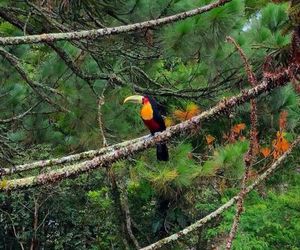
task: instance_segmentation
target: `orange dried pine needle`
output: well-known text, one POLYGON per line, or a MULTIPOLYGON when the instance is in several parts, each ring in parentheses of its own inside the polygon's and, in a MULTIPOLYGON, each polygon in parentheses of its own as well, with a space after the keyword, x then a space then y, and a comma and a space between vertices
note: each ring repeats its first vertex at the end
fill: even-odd
POLYGON ((207 136, 206 134, 206 141, 208 145, 210 145, 214 142, 212 141, 215 141, 215 137, 211 136, 213 135, 208 134, 207 136))
POLYGON ((174 115, 178 120, 182 121, 186 120, 186 112, 180 110, 176 110, 174 111, 174 115))
POLYGON ((190 104, 188 104, 185 111, 180 110, 176 110, 174 111, 174 115, 178 120, 183 121, 188 120, 197 115, 202 111, 200 109, 196 104, 192 103, 190 104))
POLYGON ((288 141, 284 138, 284 133, 279 131, 278 130, 276 137, 278 137, 274 140, 273 141, 273 146, 274 150, 273 155, 274 159, 276 159, 285 152, 289 149, 290 145, 288 141))
POLYGON ((246 127, 245 123, 241 123, 237 124, 231 128, 231 131, 237 134, 241 134, 239 133, 246 128, 246 127))
POLYGON ((271 151, 271 149, 267 147, 264 147, 263 149, 262 147, 260 151, 264 157, 265 158, 266 158, 270 155, 271 151))

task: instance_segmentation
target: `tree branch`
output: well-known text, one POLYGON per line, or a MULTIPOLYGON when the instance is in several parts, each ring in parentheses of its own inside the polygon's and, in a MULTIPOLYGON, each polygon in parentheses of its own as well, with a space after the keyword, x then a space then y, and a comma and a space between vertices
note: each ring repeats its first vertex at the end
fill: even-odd
POLYGON ((121 191, 122 196, 121 200, 121 204, 126 221, 126 226, 127 232, 130 238, 134 245, 135 245, 136 249, 140 249, 141 248, 139 243, 134 234, 133 235, 132 226, 132 221, 129 208, 129 204, 127 194, 126 188, 122 186, 121 191))
POLYGON ((6 212, 8 211, 2 210, 0 207, 0 211, 7 215, 11 222, 14 235, 16 239, 19 244, 21 249, 24 250, 25 250, 24 246, 20 239, 21 237, 18 236, 16 228, 14 224, 14 222, 10 214, 11 213, 6 212))
POLYGON ((86 161, 42 174, 14 180, 5 180, 4 186, 0 181, 0 190, 11 190, 58 182, 64 179, 74 177, 100 167, 107 167, 118 160, 125 158, 132 154, 142 151, 157 144, 159 142, 166 141, 177 135, 188 132, 199 125, 202 121, 215 118, 230 111, 234 108, 252 99, 277 87, 286 85, 290 78, 299 70, 292 64, 288 69, 282 70, 282 72, 275 74, 270 78, 265 78, 262 83, 251 89, 243 91, 242 93, 227 100, 222 101, 212 108, 191 119, 168 128, 166 131, 156 134, 149 139, 141 138, 137 139, 135 143, 112 151, 88 161, 86 161))
MULTIPOLYGON (((167 244, 175 241, 192 232, 201 227, 227 210, 237 202, 239 196, 237 195, 224 204, 216 210, 208 215, 180 231, 174 234, 160 240, 148 246, 141 249, 142 250, 151 250, 158 249, 167 244)), ((291 154, 292 150, 300 144, 300 135, 293 143, 288 151, 287 151, 271 165, 271 167, 258 177, 255 182, 246 188, 245 193, 246 195, 259 185, 262 181, 266 180, 269 176, 273 174, 280 164, 291 154)))
MULTIPOLYGON (((248 150, 244 159, 245 165, 245 170, 243 178, 240 192, 238 197, 236 212, 230 232, 227 240, 226 249, 229 250, 231 249, 233 240, 235 237, 237 232, 240 219, 241 215, 244 210, 244 199, 246 195, 246 185, 248 180, 249 172, 258 150, 257 127, 257 120, 258 122, 257 113, 257 101, 253 99, 250 101, 251 105, 251 111, 250 118, 251 122, 250 137, 250 145, 248 150)), ((227 37, 227 40, 233 44, 237 49, 244 63, 244 65, 248 78, 249 83, 253 87, 257 85, 257 80, 251 66, 248 61, 247 57, 242 49, 232 37, 227 37)))
POLYGON ((1 55, 17 70, 20 75, 25 81, 33 90, 40 97, 51 105, 57 107, 59 110, 64 111, 68 111, 63 107, 62 107, 51 99, 44 93, 39 89, 43 89, 51 92, 57 95, 61 95, 62 94, 58 91, 54 89, 36 82, 29 78, 28 75, 25 70, 20 63, 18 58, 1 47, 0 48, 0 55, 1 55))
POLYGON ((211 94, 220 90, 221 89, 217 89, 218 86, 216 86, 201 88, 193 90, 174 90, 176 91, 169 90, 153 89, 141 87, 133 83, 127 83, 115 74, 111 74, 108 79, 109 83, 113 85, 124 86, 132 86, 132 87, 136 92, 150 95, 159 96, 167 96, 185 98, 194 98, 194 99, 209 95, 207 93, 211 94), (190 91, 192 93, 186 93, 190 91))
POLYGON ((128 25, 124 25, 116 27, 97 29, 76 32, 56 33, 36 35, 32 35, 19 37, 12 37, 0 38, 0 45, 8 45, 27 44, 45 42, 50 42, 62 40, 72 40, 91 39, 95 39, 101 37, 118 34, 130 32, 140 30, 147 28, 163 25, 181 20, 210 11, 212 9, 216 8, 225 4, 232 0, 219 0, 205 6, 201 7, 188 11, 179 13, 175 15, 170 16, 138 23, 128 25))
POLYGON ((107 138, 106 140, 104 128, 103 117, 101 110, 103 105, 105 104, 105 100, 104 93, 106 89, 107 85, 106 85, 103 90, 101 96, 98 96, 97 104, 98 108, 98 121, 99 129, 102 141, 102 145, 103 147, 107 147, 108 145, 107 138))
POLYGON ((25 171, 28 171, 37 168, 42 168, 60 165, 74 162, 79 161, 86 159, 91 159, 93 158, 118 149, 135 143, 140 140, 142 140, 148 138, 148 136, 143 136, 143 137, 130 140, 113 145, 108 147, 102 148, 98 150, 91 150, 72 155, 66 156, 60 158, 56 158, 47 160, 42 160, 31 163, 30 163, 14 166, 11 168, 2 168, 1 171, 2 176, 18 173, 25 171))
MULTIPOLYGON (((77 66, 75 62, 70 55, 66 52, 64 50, 54 43, 48 42, 45 43, 56 52, 59 57, 63 60, 66 65, 74 74, 87 82, 92 91, 96 94, 94 90, 92 84, 93 86, 92 80, 102 79, 106 80, 110 78, 105 74, 88 74, 84 72, 81 68, 77 66)), ((23 26, 25 26, 25 24, 14 15, 11 14, 8 10, 8 8, 5 8, 1 7, 0 10, 0 17, 2 18, 16 27, 22 30, 23 26)), ((34 34, 36 32, 32 29, 34 28, 28 26, 26 31, 30 34, 34 34)))
POLYGON ((252 87, 255 87, 253 86, 257 85, 257 81, 256 77, 248 60, 243 50, 242 49, 232 37, 228 36, 227 38, 226 36, 226 40, 234 45, 238 51, 242 60, 243 60, 245 68, 248 78, 248 80, 252 87))
POLYGON ((0 124, 13 122, 14 121, 19 120, 26 116, 26 115, 31 114, 31 111, 41 103, 38 103, 36 104, 28 109, 28 110, 21 114, 5 119, 1 119, 0 122, 0 124))
MULTIPOLYGON (((132 86, 134 90, 140 93, 157 96, 169 96, 183 98, 191 98, 195 99, 215 93, 220 90, 221 83, 219 83, 212 86, 201 88, 195 89, 191 89, 177 90, 167 89, 156 82, 152 79, 141 69, 135 66, 130 66, 123 69, 111 75, 103 73, 95 74, 88 74, 78 67, 75 62, 64 50, 54 43, 50 42, 45 43, 54 50, 57 54, 65 63, 68 67, 74 73, 79 77, 87 82, 92 91, 97 95, 94 90, 92 81, 99 79, 106 80, 110 82, 119 86, 132 86), (148 81, 154 85, 159 87, 161 89, 156 89, 144 88, 137 85, 133 83, 128 83, 126 82, 116 75, 120 73, 127 70, 131 71, 131 69, 137 71, 148 81)), ((5 20, 9 22, 20 29, 22 29, 25 24, 21 21, 15 16, 11 14, 8 15, 9 11, 8 8, 3 8, 3 6, 0 10, 0 16, 5 20)), ((30 35, 35 33, 31 27, 28 27, 27 30, 30 35)), ((77 44, 76 46, 82 48, 80 49, 85 49, 85 46, 77 44)), ((39 14, 42 15, 42 10, 39 10, 39 14)), ((65 31, 70 31, 66 29, 68 28, 64 28, 65 31)), ((46 31, 48 26, 45 26, 46 31)), ((225 82, 226 78, 225 80, 221 82, 225 82)))

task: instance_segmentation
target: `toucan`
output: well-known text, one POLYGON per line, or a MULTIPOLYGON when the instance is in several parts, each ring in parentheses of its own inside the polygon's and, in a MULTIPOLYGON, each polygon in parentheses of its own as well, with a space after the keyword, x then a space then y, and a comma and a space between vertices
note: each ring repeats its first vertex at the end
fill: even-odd
MULTIPOLYGON (((153 98, 149 96, 134 95, 127 97, 124 101, 124 103, 129 102, 142 104, 141 110, 140 113, 142 119, 144 123, 150 131, 153 136, 156 132, 160 132, 165 130, 166 128, 164 120, 161 114, 161 111, 158 104, 153 98)), ((168 149, 166 144, 164 143, 159 143, 156 145, 157 151, 156 150, 157 156, 157 160, 162 161, 168 161, 169 159, 168 149)))

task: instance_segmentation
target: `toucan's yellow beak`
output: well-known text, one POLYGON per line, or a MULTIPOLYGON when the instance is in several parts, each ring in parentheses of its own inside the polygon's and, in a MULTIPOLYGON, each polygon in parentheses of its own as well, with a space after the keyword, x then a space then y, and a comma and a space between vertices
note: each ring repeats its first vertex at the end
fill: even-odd
POLYGON ((134 96, 130 96, 125 99, 123 103, 123 104, 127 102, 138 103, 142 104, 143 100, 143 96, 137 95, 132 95, 134 96))

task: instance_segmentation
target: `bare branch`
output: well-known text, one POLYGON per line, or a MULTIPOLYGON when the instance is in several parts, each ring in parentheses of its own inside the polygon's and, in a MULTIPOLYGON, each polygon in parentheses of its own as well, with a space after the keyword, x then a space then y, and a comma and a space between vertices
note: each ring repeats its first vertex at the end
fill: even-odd
POLYGON ((104 93, 107 87, 107 85, 106 85, 103 90, 101 96, 99 96, 97 101, 98 107, 98 123, 101 137, 102 141, 102 145, 103 147, 107 147, 108 145, 105 135, 104 126, 102 117, 103 117, 101 110, 103 105, 104 105, 105 101, 104 93))
MULTIPOLYGON (((87 82, 94 94, 96 94, 94 89, 92 85, 93 85, 92 81, 98 79, 102 79, 106 80, 110 78, 105 74, 87 74, 77 66, 75 62, 68 53, 64 51, 64 50, 54 43, 48 42, 46 42, 47 45, 54 50, 57 54, 74 74, 87 82)), ((0 10, 0 17, 7 21, 18 28, 21 29, 25 24, 15 16, 11 14, 11 13, 6 10, 9 8, 5 8, 1 7, 0 10)), ((35 33, 32 27, 27 27, 27 31, 30 35, 35 33)))
POLYGON ((33 220, 33 237, 32 235, 30 250, 32 250, 36 249, 37 239, 37 232, 39 216, 39 209, 40 205, 38 203, 38 198, 34 197, 33 199, 34 203, 34 207, 33 220))
POLYGON ((37 35, 33 35, 18 37, 12 37, 0 38, 0 45, 8 45, 27 44, 45 42, 50 42, 62 40, 72 40, 91 39, 95 39, 101 37, 118 34, 130 32, 158 26, 186 19, 186 18, 201 14, 223 5, 231 1, 232 0, 219 0, 205 6, 201 7, 188 11, 179 13, 175 15, 170 16, 138 23, 127 25, 118 26, 118 27, 105 28, 90 30, 74 32, 58 33, 45 34, 37 35))
POLYGON ((126 224, 127 232, 131 240, 134 244, 137 250, 141 248, 138 241, 134 235, 132 229, 132 220, 130 214, 128 199, 127 194, 125 190, 123 190, 122 200, 121 204, 124 211, 126 222, 126 224))
POLYGON ((226 39, 234 45, 238 51, 244 63, 246 71, 248 78, 248 80, 252 87, 256 85, 257 84, 257 80, 255 75, 249 62, 244 52, 234 39, 232 37, 228 36, 226 39))
MULTIPOLYGON (((197 99, 201 97, 211 95, 218 92, 220 90, 221 84, 225 82, 231 78, 225 79, 221 82, 212 86, 202 88, 192 89, 174 90, 166 88, 161 85, 149 77, 143 70, 138 67, 134 66, 125 67, 125 68, 111 75, 103 73, 93 74, 88 74, 81 69, 76 64, 74 60, 61 48, 57 45, 51 42, 46 42, 46 44, 54 50, 57 54, 65 63, 68 67, 74 73, 79 77, 87 82, 93 93, 97 95, 94 90, 92 81, 98 79, 106 80, 113 84, 120 86, 132 86, 134 90, 140 93, 152 95, 157 96, 170 96, 182 98, 190 98, 197 99), (126 71, 130 71, 132 70, 137 71, 148 82, 160 88, 159 89, 149 88, 144 88, 137 85, 133 83, 127 82, 118 77, 119 73, 126 71)), ((0 10, 0 16, 4 19, 20 29, 24 26, 24 23, 15 16, 11 14, 9 15, 6 13, 10 13, 7 9, 2 7, 0 10)), ((81 48, 82 50, 86 50, 85 45, 77 43, 76 46, 81 48)), ((27 30, 30 35, 35 33, 31 27, 28 27, 27 30)), ((65 27, 64 30, 67 31, 71 31, 65 27)), ((38 10, 41 15, 42 10, 38 10)), ((44 29, 48 30, 46 25, 44 29)))
POLYGON ((93 80, 102 79, 107 80, 108 78, 109 77, 105 74, 87 74, 79 68, 71 57, 62 49, 56 45, 52 43, 47 43, 57 54, 65 63, 77 76, 86 81, 91 85, 91 81, 93 80))
POLYGON ((130 249, 130 240, 129 235, 127 231, 125 215, 121 200, 121 194, 116 178, 115 174, 113 170, 114 169, 107 169, 107 175, 109 179, 110 183, 110 185, 111 191, 110 189, 111 196, 114 202, 113 211, 114 209, 114 214, 117 218, 119 222, 119 225, 118 230, 122 238, 124 245, 126 249, 130 249))
POLYGON ((33 12, 29 11, 27 18, 24 25, 23 29, 24 37, 26 34, 27 25, 29 21, 32 14, 32 13, 33 12))
POLYGON ((189 89, 185 90, 180 90, 176 91, 172 90, 167 90, 144 88, 137 85, 133 83, 127 83, 115 74, 111 74, 110 76, 109 74, 109 83, 113 85, 124 86, 132 86, 132 87, 136 92, 150 95, 159 96, 168 96, 184 98, 192 98, 196 99, 208 95, 208 93, 211 94, 220 90, 221 89, 217 89, 217 85, 210 87, 201 88, 193 90, 189 89), (191 92, 192 93, 187 93, 187 92, 191 92))
POLYGON ((14 222, 10 214, 10 213, 7 212, 7 211, 0 209, 0 211, 7 215, 11 222, 12 227, 14 234, 14 235, 17 240, 19 244, 21 249, 24 250, 25 250, 24 246, 20 239, 22 237, 19 237, 15 226, 14 223, 14 222))
POLYGON ((38 91, 34 88, 41 88, 49 91, 57 95, 63 95, 57 90, 53 89, 49 87, 33 81, 27 75, 18 58, 12 54, 0 47, 0 53, 3 57, 7 59, 10 64, 16 69, 23 79, 27 82, 30 87, 36 91, 38 91))
MULTIPOLYGON (((240 219, 242 213, 244 209, 244 199, 246 195, 246 185, 248 180, 249 172, 258 150, 257 127, 257 120, 258 122, 257 113, 257 101, 253 99, 250 101, 251 105, 251 111, 250 118, 251 122, 250 137, 250 145, 248 150, 244 159, 245 165, 245 170, 242 182, 241 189, 240 193, 239 193, 238 197, 236 212, 232 226, 227 240, 226 249, 229 250, 231 249, 233 240, 235 237, 237 232, 240 219)), ((242 49, 232 37, 227 37, 227 40, 231 42, 237 49, 243 61, 246 72, 248 76, 248 80, 252 87, 257 86, 257 80, 251 66, 248 61, 247 57, 242 49)))
POLYGON ((28 110, 21 114, 14 116, 10 118, 0 120, 0 124, 13 122, 14 121, 19 120, 26 116, 26 115, 31 114, 31 111, 40 104, 38 103, 36 104, 28 109, 28 110))

